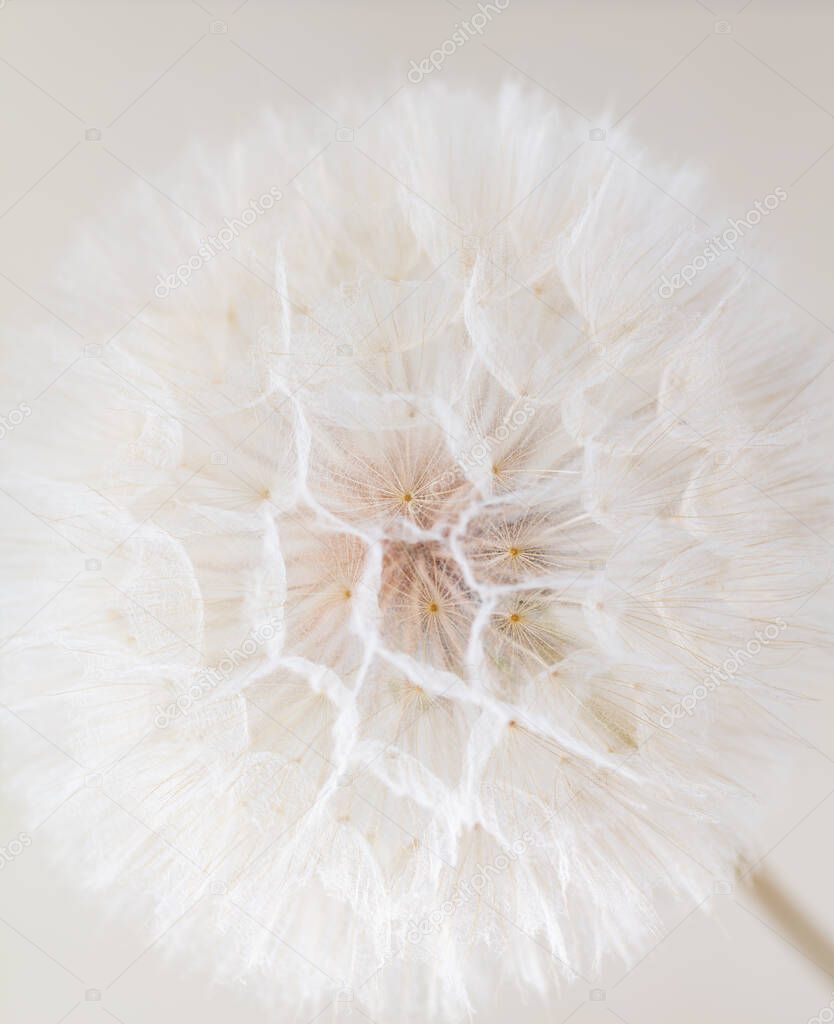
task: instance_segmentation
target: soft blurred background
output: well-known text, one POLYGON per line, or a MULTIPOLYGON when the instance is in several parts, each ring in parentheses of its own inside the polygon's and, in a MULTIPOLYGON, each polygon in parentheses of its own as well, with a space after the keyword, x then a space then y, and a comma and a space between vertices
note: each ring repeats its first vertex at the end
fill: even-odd
MULTIPOLYGON (((187 210, 189 183, 171 178, 171 162, 191 139, 224 145, 267 107, 310 122, 325 141, 361 145, 362 127, 372 119, 397 118, 403 92, 421 88, 407 74, 479 9, 469 0, 298 0, 0 0, 0 114, 4 159, 0 164, 0 302, 11 323, 30 317, 84 334, 59 320, 53 265, 80 223, 94 219, 102 201, 138 184, 187 210)), ((737 250, 808 325, 822 326, 834 354, 834 291, 831 287, 834 232, 834 4, 829 0, 575 0, 510 0, 477 35, 448 55, 429 78, 490 92, 510 80, 547 95, 563 109, 577 144, 608 146, 665 197, 674 196, 674 169, 684 164, 701 171, 707 183, 695 211, 707 240, 780 186, 788 196, 737 250)), ((784 709, 783 723, 797 737, 797 763, 784 788, 766 795, 762 869, 795 909, 810 937, 769 914, 748 888, 731 879, 714 879, 698 901, 671 909, 667 925, 640 962, 608 968, 605 977, 570 985, 547 1006, 506 993, 480 1009, 479 1020, 590 1024, 808 1022, 834 1003, 834 979, 825 937, 834 935, 831 853, 834 818, 834 704, 825 674, 809 674, 797 681, 811 700, 784 709)), ((81 896, 44 853, 72 806, 58 806, 46 821, 30 823, 19 805, 0 805, 0 1019, 18 1024, 182 1024, 278 1020, 245 993, 211 986, 211 965, 185 965, 166 956, 166 934, 153 938, 108 913, 106 898, 81 896)), ((21 605, 2 626, 3 637, 17 630, 38 611, 21 605)), ((0 508, 7 519, 31 514, 0 492, 0 508)), ((343 1006, 342 1017, 363 1020, 362 1009, 343 1006)), ((32 752, 49 737, 32 735, 32 752)))

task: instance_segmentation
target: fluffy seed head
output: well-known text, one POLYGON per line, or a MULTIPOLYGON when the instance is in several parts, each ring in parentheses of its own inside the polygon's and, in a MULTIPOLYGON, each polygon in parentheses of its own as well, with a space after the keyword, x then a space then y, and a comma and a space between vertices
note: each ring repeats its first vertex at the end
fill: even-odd
POLYGON ((68 283, 102 355, 75 364, 44 396, 60 436, 30 431, 11 485, 51 528, 54 548, 25 530, 59 596, 5 643, 15 728, 48 737, 24 783, 38 813, 72 795, 63 835, 74 871, 140 910, 148 896, 185 955, 206 957, 217 975, 250 980, 269 1002, 320 1010, 349 989, 372 1016, 406 1008, 424 1019, 464 1013, 498 961, 516 984, 540 990, 643 948, 655 924, 658 887, 688 898, 730 872, 748 837, 745 799, 776 752, 766 684, 788 685, 785 652, 806 638, 803 607, 827 573, 828 502, 818 484, 814 380, 823 349, 761 283, 728 258, 670 300, 658 295, 658 279, 686 262, 697 240, 686 213, 666 193, 689 194, 683 177, 662 192, 603 147, 579 147, 556 111, 512 91, 493 101, 426 91, 395 118, 373 119, 357 146, 328 146, 297 176, 317 141, 270 118, 229 163, 213 158, 192 198, 213 225, 277 184, 282 199, 247 222, 227 253, 138 195, 125 206, 142 220, 74 255, 68 283), (101 563, 101 572, 69 572, 79 552, 101 563), (102 787, 79 785, 93 771, 102 787))

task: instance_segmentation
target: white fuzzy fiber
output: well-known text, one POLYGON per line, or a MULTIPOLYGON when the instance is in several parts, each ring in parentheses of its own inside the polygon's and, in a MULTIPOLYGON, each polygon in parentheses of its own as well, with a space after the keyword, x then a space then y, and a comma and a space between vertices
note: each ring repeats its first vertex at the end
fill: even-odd
MULTIPOLYGON (((146 932, 220 980, 243 980, 286 1020, 350 1000, 380 1020, 453 1018, 471 1008, 500 976, 528 990, 555 993, 559 977, 590 976, 608 955, 631 958, 650 948, 661 890, 699 899, 754 846, 755 802, 788 749, 766 708, 802 690, 793 655, 812 637, 803 608, 827 575, 829 504, 822 494, 815 380, 826 360, 820 338, 768 284, 727 254, 666 300, 657 287, 705 246, 688 212, 598 142, 579 144, 550 106, 513 91, 491 100, 421 88, 395 118, 375 117, 353 142, 322 139, 272 117, 233 152, 196 155, 167 200, 148 187, 103 207, 67 263, 68 318, 84 315, 84 345, 53 322, 14 355, 17 370, 46 351, 63 372, 8 441, 7 490, 33 513, 13 529, 12 602, 37 594, 38 613, 4 642, 6 735, 29 749, 14 786, 41 818, 70 796, 61 818, 59 862, 122 914, 154 906, 146 932), (272 186, 282 197, 240 230, 229 252, 194 257, 191 278, 164 295, 163 279, 272 186)), ((693 204, 691 184, 657 173, 668 193, 693 204)))

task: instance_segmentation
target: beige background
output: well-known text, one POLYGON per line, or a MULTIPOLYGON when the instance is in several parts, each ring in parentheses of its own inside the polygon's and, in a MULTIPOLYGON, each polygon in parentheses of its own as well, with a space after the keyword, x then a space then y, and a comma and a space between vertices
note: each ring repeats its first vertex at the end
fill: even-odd
MULTIPOLYGON (((7 314, 51 316, 55 288, 50 265, 82 218, 95 215, 96 202, 140 181, 164 197, 188 205, 182 183, 169 180, 171 160, 190 137, 225 142, 266 105, 309 119, 327 139, 341 126, 354 127, 358 142, 365 119, 395 116, 397 99, 412 59, 421 60, 477 9, 467 0, 348 2, 242 0, 0 0, 0 128, 5 158, 0 165, 0 299, 7 314)), ((628 2, 510 0, 509 8, 447 59, 435 78, 491 90, 504 80, 519 80, 560 102, 583 144, 609 146, 663 192, 673 191, 672 176, 645 169, 644 152, 653 152, 652 168, 694 164, 709 180, 697 211, 706 239, 780 185, 789 197, 738 251, 810 321, 823 322, 834 354, 832 173, 834 169, 834 4, 829 0, 635 0, 628 2), (604 141, 591 141, 591 129, 607 129, 604 141)), ((166 935, 152 943, 107 912, 106 901, 83 898, 49 867, 45 852, 69 807, 32 826, 17 806, 3 805, 0 846, 27 828, 33 843, 0 871, 0 1020, 22 1024, 169 1024, 276 1021, 244 993, 211 988, 209 964, 192 972, 166 957, 166 935)), ((585 981, 568 987, 555 1004, 522 1006, 510 995, 484 1008, 481 1021, 654 1024, 658 1022, 807 1022, 833 999, 834 978, 809 960, 780 925, 767 922, 751 895, 716 878, 699 905, 677 907, 652 951, 629 970, 613 964, 593 994, 585 981)), ((825 935, 834 935, 831 845, 834 820, 834 703, 821 680, 808 679, 806 688, 819 702, 785 709, 785 722, 802 738, 797 772, 785 790, 767 797, 764 865, 825 935)), ((5 637, 37 610, 22 607, 1 628, 5 637)), ((28 515, 0 495, 3 517, 28 515)))

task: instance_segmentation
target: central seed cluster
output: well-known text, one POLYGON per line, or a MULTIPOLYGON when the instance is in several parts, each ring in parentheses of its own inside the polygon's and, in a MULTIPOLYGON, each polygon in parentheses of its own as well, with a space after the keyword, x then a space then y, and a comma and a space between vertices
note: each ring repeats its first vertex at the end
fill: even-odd
MULTIPOLYGON (((305 532, 318 540, 320 571, 299 596, 321 607, 326 594, 332 594, 327 622, 317 630, 316 659, 340 637, 344 650, 333 664, 344 678, 361 665, 363 644, 375 632, 381 647, 505 696, 519 691, 531 676, 554 667, 575 645, 571 637, 571 610, 580 598, 575 591, 570 599, 563 594, 592 566, 588 518, 579 507, 569 466, 577 456, 551 444, 559 425, 545 409, 535 417, 528 399, 526 415, 504 437, 497 452, 476 440, 482 451, 463 460, 453 438, 421 409, 403 425, 375 434, 328 425, 319 429, 308 467, 311 497, 320 516, 310 518, 305 532)), ((292 545, 284 543, 291 591, 299 574, 292 545)), ((292 646, 300 619, 290 617, 287 638, 292 646)))

